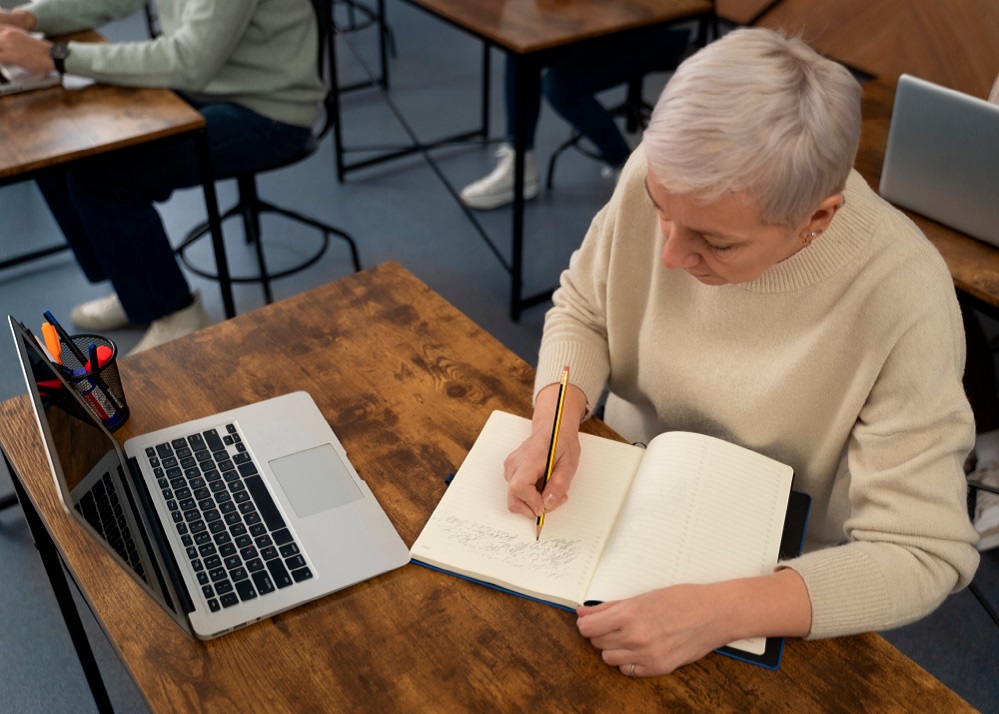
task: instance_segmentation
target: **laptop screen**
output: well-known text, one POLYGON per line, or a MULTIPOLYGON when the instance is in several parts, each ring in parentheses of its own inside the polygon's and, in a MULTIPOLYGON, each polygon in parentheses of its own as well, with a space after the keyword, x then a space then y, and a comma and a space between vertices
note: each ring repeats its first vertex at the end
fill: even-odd
POLYGON ((23 325, 10 316, 10 323, 28 389, 41 430, 52 472, 64 506, 140 585, 178 621, 183 615, 174 604, 187 598, 174 597, 175 589, 164 575, 169 565, 167 552, 158 534, 141 477, 133 479, 124 454, 113 437, 96 418, 40 347, 38 339, 23 325))

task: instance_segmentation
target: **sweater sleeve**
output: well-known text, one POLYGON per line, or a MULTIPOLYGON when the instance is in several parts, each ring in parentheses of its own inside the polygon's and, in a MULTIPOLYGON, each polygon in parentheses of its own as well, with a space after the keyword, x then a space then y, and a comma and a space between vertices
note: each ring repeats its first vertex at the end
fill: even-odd
MULTIPOLYGON (((216 2, 212 0, 188 0, 184 5, 177 30, 148 41, 109 43, 70 43, 70 54, 65 63, 68 72, 105 82, 128 86, 161 87, 198 93, 216 76, 228 60, 248 25, 258 4, 257 0, 241 0, 237 2, 216 2)), ((113 0, 106 5, 136 5, 130 0, 113 0)), ((57 3, 45 3, 44 15, 47 20, 55 16, 48 7, 57 3)), ((87 4, 74 0, 73 6, 87 4)))
POLYGON ((608 275, 616 234, 623 230, 621 218, 627 215, 626 205, 636 189, 644 192, 645 161, 643 152, 638 149, 627 163, 611 200, 594 218, 580 248, 572 256, 569 266, 561 275, 559 287, 553 295, 553 306, 546 315, 535 384, 535 394, 547 385, 558 382, 563 366, 570 366, 571 382, 585 392, 590 407, 598 403, 610 371, 610 360, 607 326, 607 295, 608 275))
POLYGON ((65 34, 81 30, 95 28, 114 20, 132 14, 145 4, 145 0, 37 0, 17 8, 32 13, 36 19, 36 31, 51 35, 65 34))
MULTIPOLYGON (((962 387, 965 346, 959 309, 946 268, 934 270, 913 269, 905 278, 910 283, 889 296, 905 298, 902 311, 873 306, 907 323, 894 344, 863 407, 847 445, 845 463, 849 473, 850 514, 844 525, 845 544, 816 551, 782 564, 797 571, 806 582, 814 615, 809 639, 888 629, 913 622, 935 609, 948 594, 969 584, 980 560, 973 546, 977 538, 967 516, 963 463, 974 441, 973 417, 962 387)), ((932 260, 942 263, 935 251, 932 260)))

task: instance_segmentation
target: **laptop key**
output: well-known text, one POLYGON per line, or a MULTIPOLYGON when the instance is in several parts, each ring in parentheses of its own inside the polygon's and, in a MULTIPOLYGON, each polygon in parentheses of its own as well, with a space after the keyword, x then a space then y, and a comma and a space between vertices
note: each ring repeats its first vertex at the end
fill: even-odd
POLYGON ((270 530, 274 530, 285 527, 285 523, 266 485, 259 475, 251 475, 245 479, 245 485, 250 492, 265 523, 270 530))
POLYGON ((311 570, 307 567, 305 567, 292 571, 291 574, 295 582, 301 582, 305 580, 310 579, 312 576, 311 570))
POLYGON ((211 612, 218 612, 221 608, 219 602, 213 598, 208 600, 208 604, 211 612))
POLYGON ((305 567, 306 563, 304 559, 301 555, 296 555, 289 558, 285 561, 288 568, 292 570, 296 570, 305 567))
POLYGON ((215 429, 213 429, 203 432, 205 442, 211 451, 217 451, 225 449, 225 445, 223 443, 221 438, 215 429))
POLYGON ((270 577, 269 573, 265 570, 258 570, 251 575, 251 577, 259 593, 262 595, 272 592, 276 589, 270 577))
POLYGON ((283 563, 280 559, 274 559, 266 562, 267 568, 274 582, 278 588, 284 588, 294 584, 288 572, 283 563))
POLYGON ((227 608, 238 604, 239 600, 235 593, 228 593, 220 598, 222 605, 227 608))
POLYGON ((236 590, 241 601, 245 601, 256 598, 257 594, 253 584, 248 578, 235 583, 236 590))
POLYGON ((233 584, 228 580, 223 580, 215 584, 216 593, 220 594, 232 592, 233 588, 233 584))
POLYGON ((273 533, 273 538, 276 544, 280 546, 292 542, 294 539, 289 530, 285 528, 280 529, 282 530, 278 530, 273 533))

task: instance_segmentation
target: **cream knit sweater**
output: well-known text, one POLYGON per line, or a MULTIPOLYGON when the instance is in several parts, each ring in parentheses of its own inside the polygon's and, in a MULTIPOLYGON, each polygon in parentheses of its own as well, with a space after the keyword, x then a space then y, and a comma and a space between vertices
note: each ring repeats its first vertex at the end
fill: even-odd
POLYGON ((808 587, 813 613, 810 639, 900 627, 925 615, 972 578, 978 563, 975 533, 967 518, 962 464, 974 441, 973 417, 962 388, 965 348, 960 314, 949 272, 937 251, 905 216, 880 199, 854 171, 844 191, 846 202, 822 237, 749 283, 716 287, 703 285, 682 271, 665 269, 660 260, 663 237, 643 182, 648 167, 642 147, 630 159, 610 203, 596 216, 580 249, 573 256, 546 318, 535 389, 557 381, 563 364, 571 365, 572 380, 595 405, 606 383, 610 390, 604 419, 627 439, 640 442, 669 429, 695 431, 734 441, 793 466, 795 488, 813 497, 804 556, 782 564, 799 572, 808 587))

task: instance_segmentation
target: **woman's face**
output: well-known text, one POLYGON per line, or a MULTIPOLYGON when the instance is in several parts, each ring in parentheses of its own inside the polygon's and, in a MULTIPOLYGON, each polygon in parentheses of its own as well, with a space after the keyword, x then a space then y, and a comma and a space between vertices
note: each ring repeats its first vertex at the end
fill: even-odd
POLYGON ((646 179, 646 189, 657 211, 664 242, 662 250, 662 262, 669 270, 682 269, 707 286, 747 282, 756 279, 769 267, 791 256, 804 247, 803 234, 809 226, 807 221, 797 230, 765 223, 760 218, 759 211, 744 193, 729 194, 712 203, 696 203, 689 196, 669 193, 649 172, 646 179))

